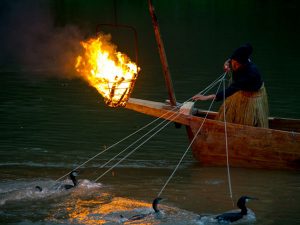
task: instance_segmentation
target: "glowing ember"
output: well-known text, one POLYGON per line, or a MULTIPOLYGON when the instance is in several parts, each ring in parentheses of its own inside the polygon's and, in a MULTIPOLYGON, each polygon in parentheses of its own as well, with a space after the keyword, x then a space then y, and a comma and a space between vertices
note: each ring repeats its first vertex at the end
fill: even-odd
POLYGON ((99 93, 103 96, 106 104, 112 107, 125 106, 133 89, 135 81, 137 77, 139 69, 136 64, 130 61, 129 57, 122 53, 117 51, 117 47, 110 42, 111 36, 109 35, 103 35, 99 34, 96 38, 92 38, 85 42, 81 42, 84 52, 82 55, 78 56, 75 67, 78 73, 86 79, 89 84, 97 89, 99 93))

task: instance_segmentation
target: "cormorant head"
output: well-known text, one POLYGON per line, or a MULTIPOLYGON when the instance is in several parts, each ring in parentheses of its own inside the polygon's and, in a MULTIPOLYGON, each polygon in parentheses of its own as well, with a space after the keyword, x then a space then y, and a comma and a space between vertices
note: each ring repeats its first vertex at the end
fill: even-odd
POLYGON ((78 172, 76 171, 72 171, 69 175, 70 177, 74 177, 78 176, 78 172))
POLYGON ((35 186, 35 190, 41 192, 42 192, 42 188, 39 186, 35 186))
POLYGON ((77 186, 77 182, 76 177, 78 176, 78 172, 76 171, 72 171, 69 175, 71 180, 73 181, 75 187, 76 184, 77 186))
POLYGON ((161 200, 164 200, 162 198, 158 197, 154 199, 152 205, 153 208, 156 213, 159 212, 158 205, 161 200))
POLYGON ((245 208, 246 202, 248 202, 250 200, 257 200, 257 198, 255 198, 247 196, 241 196, 238 201, 237 204, 237 206, 241 209, 245 208))

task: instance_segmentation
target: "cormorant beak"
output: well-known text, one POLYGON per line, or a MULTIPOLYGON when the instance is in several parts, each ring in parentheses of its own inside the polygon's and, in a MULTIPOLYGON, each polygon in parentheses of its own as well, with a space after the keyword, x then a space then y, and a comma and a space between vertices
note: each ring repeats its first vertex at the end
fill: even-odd
POLYGON ((258 198, 252 197, 248 197, 246 200, 246 201, 253 200, 260 200, 258 198))
POLYGON ((159 201, 162 202, 164 201, 168 199, 163 198, 159 201))

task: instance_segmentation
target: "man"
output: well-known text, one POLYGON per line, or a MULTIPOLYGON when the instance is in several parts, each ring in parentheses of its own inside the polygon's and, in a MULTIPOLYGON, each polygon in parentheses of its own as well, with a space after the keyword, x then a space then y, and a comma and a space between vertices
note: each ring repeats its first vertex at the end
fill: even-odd
MULTIPOLYGON (((224 68, 227 72, 231 70, 232 72, 232 82, 229 87, 225 89, 225 94, 222 90, 215 95, 210 95, 206 96, 202 95, 196 95, 192 98, 195 100, 213 100, 211 99, 221 100, 225 97, 225 103, 226 108, 225 111, 226 121, 228 122, 260 127, 268 127, 268 103, 266 91, 262 78, 256 66, 251 61, 249 57, 252 53, 253 49, 250 44, 245 44, 236 49, 228 60, 224 64, 224 68)), ((224 105, 222 105, 216 119, 224 121, 224 105)))

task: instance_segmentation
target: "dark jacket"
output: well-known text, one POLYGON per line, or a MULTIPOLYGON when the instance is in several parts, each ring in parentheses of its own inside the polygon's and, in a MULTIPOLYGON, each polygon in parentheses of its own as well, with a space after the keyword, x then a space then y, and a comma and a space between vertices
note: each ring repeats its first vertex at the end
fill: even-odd
MULTIPOLYGON (((263 82, 261 75, 257 68, 252 62, 247 62, 249 63, 244 64, 244 66, 237 71, 233 71, 232 74, 232 83, 229 87, 225 89, 225 98, 226 98, 232 95, 236 92, 241 90, 242 91, 254 92, 259 90, 262 86, 263 82)), ((222 100, 224 95, 223 91, 221 91, 217 93, 216 98, 217 101, 222 100)))

